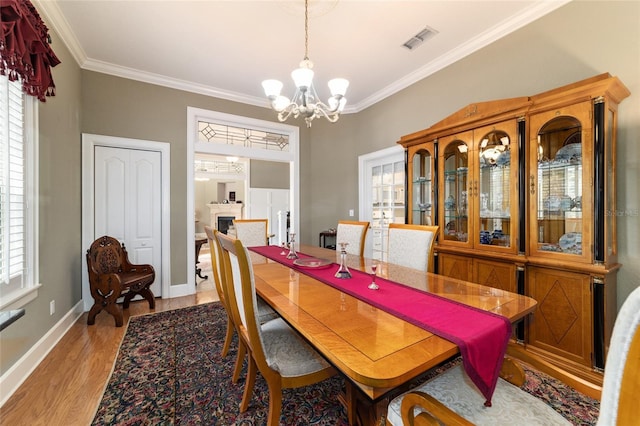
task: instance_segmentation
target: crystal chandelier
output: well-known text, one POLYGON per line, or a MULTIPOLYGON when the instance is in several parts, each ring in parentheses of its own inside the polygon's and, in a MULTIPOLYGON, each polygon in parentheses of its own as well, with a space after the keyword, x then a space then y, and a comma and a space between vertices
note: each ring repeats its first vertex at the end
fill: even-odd
POLYGON ((336 122, 346 103, 345 94, 349 84, 348 80, 341 78, 332 79, 328 83, 331 94, 327 104, 320 101, 313 85, 313 79, 314 73, 312 69, 313 65, 308 56, 308 0, 305 0, 305 57, 300 63, 300 67, 291 73, 296 87, 296 91, 292 100, 280 94, 284 84, 277 80, 271 79, 263 81, 262 85, 273 109, 278 113, 278 120, 282 122, 287 120, 292 114, 294 118, 303 116, 309 128, 313 119, 319 117, 324 117, 331 122, 336 122))

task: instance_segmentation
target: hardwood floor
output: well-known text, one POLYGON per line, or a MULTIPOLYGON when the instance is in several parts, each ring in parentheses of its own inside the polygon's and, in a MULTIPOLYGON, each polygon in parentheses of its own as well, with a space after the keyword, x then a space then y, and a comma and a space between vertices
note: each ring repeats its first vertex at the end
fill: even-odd
POLYGON ((151 312, 158 312, 176 309, 219 300, 210 275, 208 280, 203 282, 198 278, 198 292, 194 295, 170 299, 156 299, 156 309, 150 312, 147 301, 132 302, 129 309, 124 311, 124 327, 116 327, 112 316, 104 312, 97 315, 95 325, 87 326, 87 313, 84 313, 36 369, 4 405, 1 409, 0 425, 87 425, 91 423, 109 377, 123 336, 130 317, 151 312))

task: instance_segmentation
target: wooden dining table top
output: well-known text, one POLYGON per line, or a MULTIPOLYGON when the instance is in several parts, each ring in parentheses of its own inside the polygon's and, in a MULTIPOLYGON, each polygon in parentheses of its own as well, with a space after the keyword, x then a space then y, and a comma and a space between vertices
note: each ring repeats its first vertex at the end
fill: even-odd
MULTIPOLYGON (((269 304, 328 360, 368 396, 373 400, 416 377, 459 353, 458 346, 447 340, 306 275, 251 251, 257 294, 269 304)), ((378 265, 378 276, 471 306, 502 315, 514 323, 535 310, 535 299, 502 290, 383 262, 375 261, 378 265)), ((339 252, 313 246, 302 245, 299 251, 310 256, 340 262, 339 252)), ((347 254, 347 268, 370 273, 373 260, 347 254)))

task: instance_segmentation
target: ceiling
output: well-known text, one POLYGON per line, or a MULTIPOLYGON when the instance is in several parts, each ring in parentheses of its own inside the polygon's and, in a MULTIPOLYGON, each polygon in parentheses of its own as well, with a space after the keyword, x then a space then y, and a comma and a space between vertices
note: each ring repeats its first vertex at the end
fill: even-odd
MULTIPOLYGON (((218 1, 156 0, 124 1, 102 0, 33 0, 49 26, 60 36, 82 68, 254 105, 268 106, 260 82, 274 77, 284 82, 283 94, 292 97, 294 89, 290 74, 304 57, 304 1, 254 1, 234 0, 218 1)), ((329 95, 325 82, 334 77, 346 77, 350 82, 345 113, 360 111, 567 3, 570 0, 501 0, 497 1, 375 0, 311 0, 309 16, 309 57, 314 63, 314 83, 320 97, 326 101, 329 95), (418 47, 410 50, 402 44, 427 27, 436 31, 418 47)))

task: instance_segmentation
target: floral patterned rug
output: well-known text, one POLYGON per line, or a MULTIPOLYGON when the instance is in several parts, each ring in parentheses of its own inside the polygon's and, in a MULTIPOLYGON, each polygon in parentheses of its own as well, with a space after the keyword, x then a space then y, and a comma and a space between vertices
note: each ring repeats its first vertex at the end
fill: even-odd
MULTIPOLYGON (((249 409, 241 415, 238 410, 244 386, 244 372, 237 384, 231 382, 237 344, 232 344, 232 348, 225 359, 220 356, 226 328, 226 315, 220 303, 211 303, 182 309, 131 318, 106 389, 93 421, 93 425, 264 425, 268 407, 268 392, 266 383, 259 374, 249 409)), ((345 384, 340 376, 321 383, 303 388, 284 390, 280 423, 286 425, 347 425, 346 412, 336 398, 345 384)), ((575 425, 591 425, 596 423, 599 407, 598 401, 584 396, 558 381, 536 371, 527 369, 527 381, 523 387, 528 392, 544 400, 575 425)), ((422 379, 426 379, 460 361, 455 360, 422 379)))

